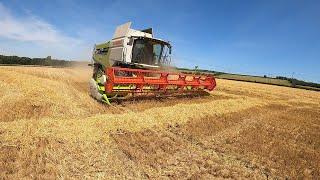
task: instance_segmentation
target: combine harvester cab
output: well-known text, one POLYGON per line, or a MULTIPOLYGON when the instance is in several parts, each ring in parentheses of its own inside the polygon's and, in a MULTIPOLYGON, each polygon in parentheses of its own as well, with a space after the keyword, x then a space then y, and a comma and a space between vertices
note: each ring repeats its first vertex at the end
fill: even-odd
POLYGON ((90 95, 100 101, 110 104, 110 100, 117 99, 126 98, 131 95, 142 94, 154 94, 162 96, 177 94, 195 94, 208 91, 212 91, 216 86, 216 82, 214 77, 210 75, 198 75, 181 73, 170 66, 171 60, 171 46, 169 42, 154 38, 151 28, 140 31, 129 28, 131 27, 131 21, 117 27, 112 39, 104 43, 95 45, 92 58, 93 64, 93 75, 90 81, 90 95))

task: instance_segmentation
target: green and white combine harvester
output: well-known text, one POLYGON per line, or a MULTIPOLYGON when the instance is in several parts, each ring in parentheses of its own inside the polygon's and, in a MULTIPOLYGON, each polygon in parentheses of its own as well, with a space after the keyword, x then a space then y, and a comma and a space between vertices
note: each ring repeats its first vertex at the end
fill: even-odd
POLYGON ((90 81, 90 90, 91 96, 100 101, 110 104, 110 100, 115 99, 121 99, 140 94, 150 94, 163 96, 177 94, 191 94, 208 91, 212 91, 216 87, 215 77, 208 75, 203 76, 191 74, 184 74, 177 71, 170 67, 172 46, 169 42, 159 39, 153 37, 153 33, 151 28, 139 31, 130 28, 131 21, 117 27, 111 40, 100 44, 96 44, 93 51, 92 61, 93 71, 92 79, 90 81))

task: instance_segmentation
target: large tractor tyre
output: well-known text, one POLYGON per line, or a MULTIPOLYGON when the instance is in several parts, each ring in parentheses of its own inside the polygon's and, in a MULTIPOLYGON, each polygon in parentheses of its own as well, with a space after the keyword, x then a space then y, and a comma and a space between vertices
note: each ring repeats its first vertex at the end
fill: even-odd
POLYGON ((101 76, 105 75, 105 73, 102 66, 98 64, 94 64, 93 74, 92 78, 95 80, 98 80, 96 79, 103 77, 101 76))
POLYGON ((98 79, 100 79, 105 74, 103 69, 101 65, 97 64, 94 64, 93 75, 89 82, 90 94, 91 96, 99 101, 102 101, 103 99, 103 92, 100 92, 99 88, 98 79))
POLYGON ((89 82, 90 94, 93 98, 99 101, 102 101, 102 97, 103 98, 101 93, 99 92, 98 85, 94 79, 92 77, 89 82))

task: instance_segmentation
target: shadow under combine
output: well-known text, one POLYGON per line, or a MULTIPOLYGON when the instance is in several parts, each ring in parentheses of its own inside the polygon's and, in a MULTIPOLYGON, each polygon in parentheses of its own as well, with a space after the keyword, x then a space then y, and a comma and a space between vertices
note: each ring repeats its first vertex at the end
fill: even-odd
POLYGON ((111 103, 114 104, 121 105, 127 103, 137 103, 141 102, 150 101, 164 102, 172 100, 179 100, 192 99, 202 97, 206 97, 210 96, 210 93, 205 91, 198 91, 200 92, 184 93, 180 93, 160 94, 153 94, 155 93, 136 95, 130 95, 123 97, 111 99, 111 103))

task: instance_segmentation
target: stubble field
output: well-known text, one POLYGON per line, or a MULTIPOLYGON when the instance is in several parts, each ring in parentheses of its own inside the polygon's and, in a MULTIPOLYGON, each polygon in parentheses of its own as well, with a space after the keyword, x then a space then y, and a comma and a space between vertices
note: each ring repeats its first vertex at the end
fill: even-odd
POLYGON ((92 70, 88 67, 60 68, 32 67, 0 67, 0 178, 124 178, 163 178, 167 179, 186 178, 196 179, 221 178, 256 178, 260 179, 275 178, 311 178, 318 179, 320 175, 320 92, 267 85, 225 80, 217 80, 218 87, 208 96, 158 99, 147 99, 115 103, 109 106, 96 102, 88 95, 88 81, 92 70))

